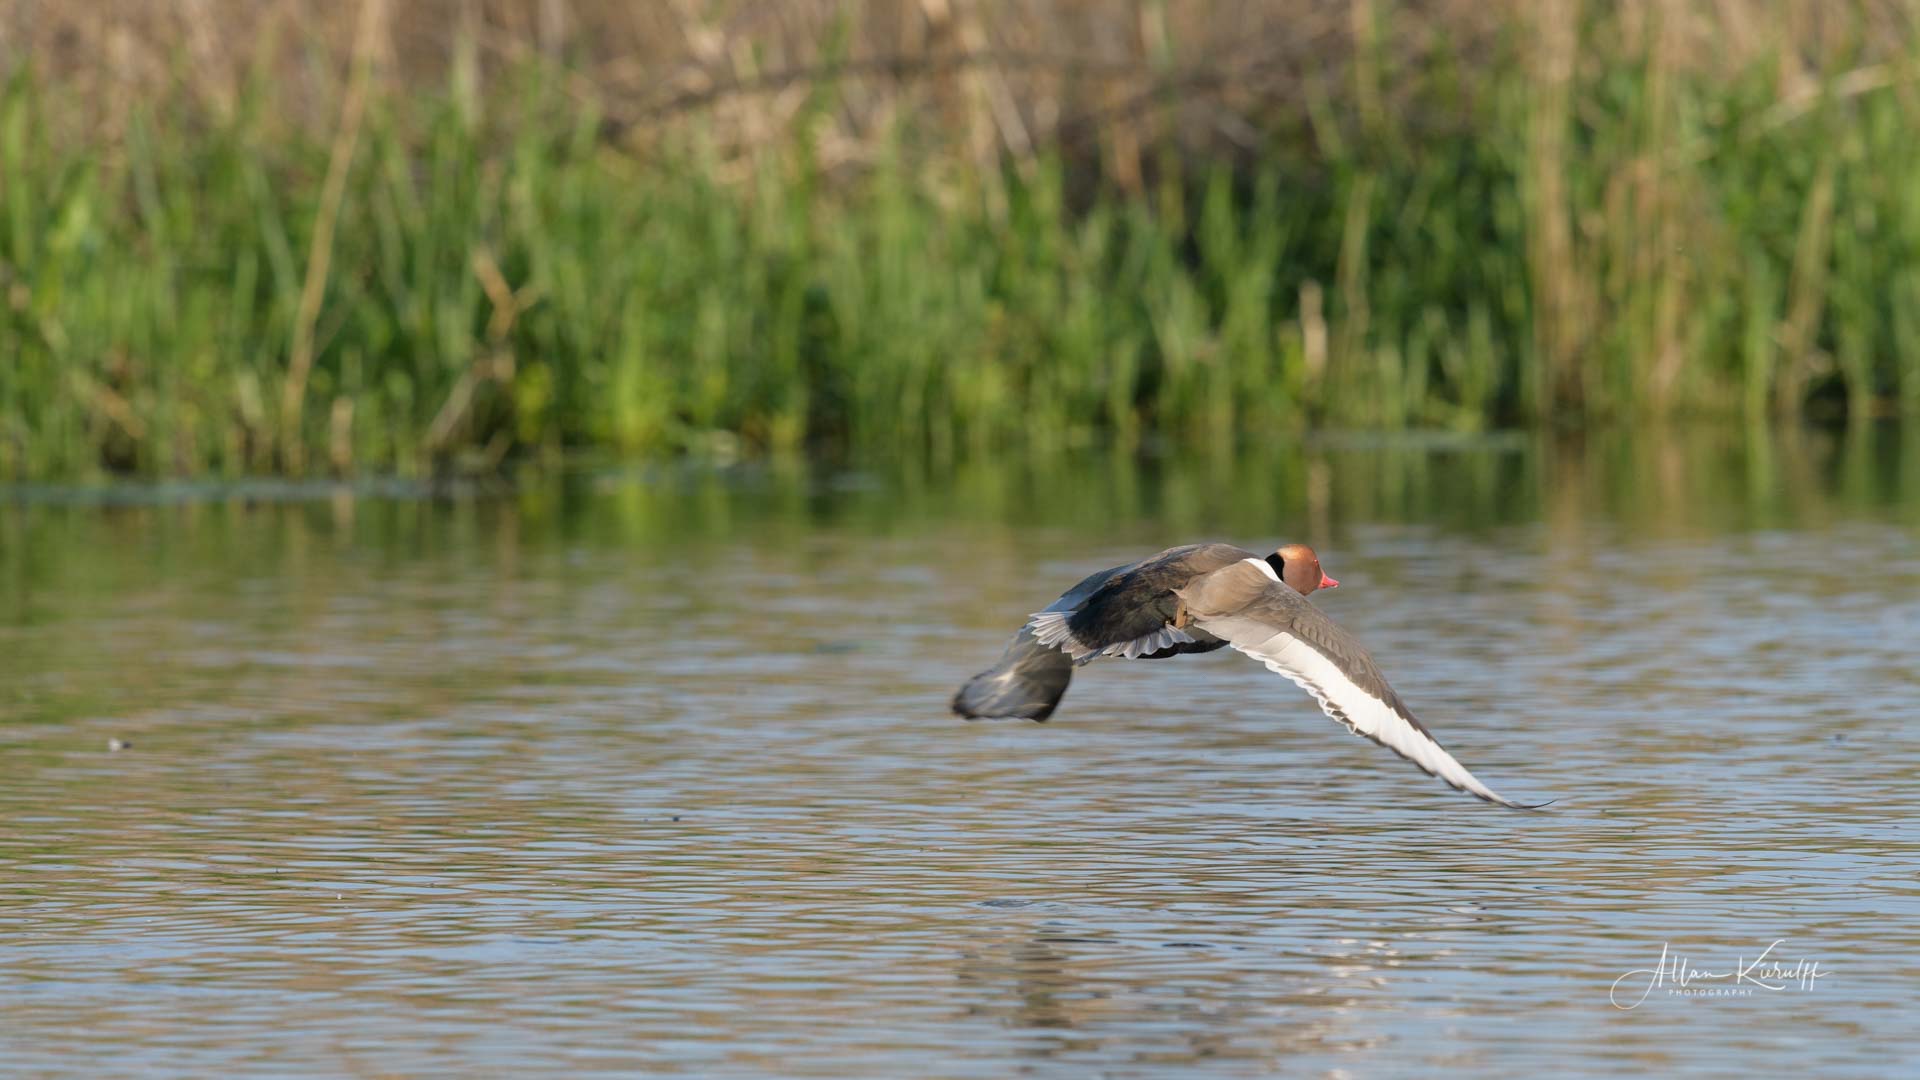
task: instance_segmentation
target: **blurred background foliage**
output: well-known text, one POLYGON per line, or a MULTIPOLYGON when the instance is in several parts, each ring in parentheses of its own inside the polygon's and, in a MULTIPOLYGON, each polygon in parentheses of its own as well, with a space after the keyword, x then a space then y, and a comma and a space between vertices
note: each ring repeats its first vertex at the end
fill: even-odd
POLYGON ((0 1, 0 478, 478 469, 587 449, 627 455, 825 452, 949 459, 989 447, 1224 445, 1313 427, 1462 429, 1687 417, 1858 420, 1920 411, 1920 9, 1914 0, 843 0, 414 0, 171 0, 148 3, 0 1))

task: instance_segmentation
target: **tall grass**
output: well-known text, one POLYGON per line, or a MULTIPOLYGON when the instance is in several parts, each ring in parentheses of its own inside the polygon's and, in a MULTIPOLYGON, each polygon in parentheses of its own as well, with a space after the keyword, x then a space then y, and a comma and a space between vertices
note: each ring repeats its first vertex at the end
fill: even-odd
MULTIPOLYGON (((1434 11, 1385 3, 1315 5, 1348 17, 1348 59, 1322 82, 1294 74, 1233 152, 1101 107, 1049 129, 1019 120, 1032 103, 971 66, 855 134, 846 117, 880 112, 843 39, 817 79, 767 79, 631 138, 632 109, 560 57, 483 68, 467 49, 430 85, 394 79, 366 17, 325 92, 259 66, 214 108, 185 73, 125 102, 109 131, 57 70, 14 71, 0 96, 0 477, 435 468, 594 446, 628 454, 831 448, 944 456, 1014 442, 1044 450, 1098 441, 1227 443, 1316 425, 1473 428, 1559 418, 1920 412, 1920 110, 1913 24, 1890 43, 1870 3, 1828 5, 1821 56, 1757 23, 1740 64, 1682 64, 1680 26, 1660 5, 1531 4, 1402 56, 1380 44, 1389 28, 1434 11)), ((1186 115, 1180 86, 1222 87, 1173 70, 1158 82, 1166 116, 1186 115)))

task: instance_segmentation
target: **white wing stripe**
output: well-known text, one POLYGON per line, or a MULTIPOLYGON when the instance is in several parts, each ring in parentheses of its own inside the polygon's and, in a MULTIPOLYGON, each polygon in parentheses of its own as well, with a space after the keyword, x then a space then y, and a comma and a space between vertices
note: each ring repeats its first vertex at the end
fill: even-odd
POLYGON ((1250 619, 1229 617, 1206 620, 1206 629, 1307 691, 1328 715, 1346 725, 1350 731, 1377 741, 1453 787, 1502 805, 1514 805, 1478 780, 1430 736, 1382 700, 1361 688, 1327 657, 1296 637, 1250 619))
POLYGON ((1085 662, 1097 656, 1109 656, 1127 659, 1138 658, 1179 643, 1190 643, 1196 640, 1184 630, 1166 624, 1153 632, 1128 641, 1114 643, 1100 649, 1093 648, 1076 637, 1067 624, 1073 611, 1044 611, 1032 614, 1028 626, 1039 643, 1065 652, 1077 662, 1085 662))
POLYGON ((1071 611, 1044 611, 1032 614, 1028 626, 1040 644, 1060 649, 1077 659, 1091 651, 1073 636, 1068 626, 1071 611))

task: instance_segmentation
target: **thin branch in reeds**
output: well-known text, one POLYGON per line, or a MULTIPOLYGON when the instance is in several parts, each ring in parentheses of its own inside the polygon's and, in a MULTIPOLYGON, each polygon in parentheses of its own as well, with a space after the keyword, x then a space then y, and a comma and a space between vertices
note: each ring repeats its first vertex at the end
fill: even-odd
POLYGON ((361 0, 350 74, 332 144, 310 241, 304 281, 294 318, 288 368, 281 402, 281 434, 283 455, 289 472, 298 474, 303 468, 304 442, 301 432, 305 390, 313 366, 315 326, 323 300, 332 256, 334 233, 344 199, 349 171, 365 113, 377 32, 385 21, 385 0, 361 0))

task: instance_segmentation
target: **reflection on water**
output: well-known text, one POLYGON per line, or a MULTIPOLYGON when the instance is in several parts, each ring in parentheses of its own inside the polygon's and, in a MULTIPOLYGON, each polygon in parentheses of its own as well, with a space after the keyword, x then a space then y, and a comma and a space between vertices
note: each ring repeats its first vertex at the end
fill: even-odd
POLYGON ((1092 457, 926 471, 767 467, 584 472, 496 491, 171 490, 0 495, 0 1059, 25 1072, 166 1075, 678 1070, 693 1075, 1046 1075, 1729 1072, 1745 1061, 1810 1075, 1901 1074, 1920 1064, 1912 1022, 1920 933, 1915 647, 1920 637, 1920 438, 1865 430, 1756 439, 1722 433, 1421 442, 1326 439, 1226 459, 1135 462, 1092 457), (1315 543, 1344 587, 1321 603, 1358 634, 1458 756, 1502 791, 1561 801, 1538 815, 1483 807, 1340 731, 1294 689, 1234 655, 1089 668, 1050 724, 963 724, 942 711, 954 683, 991 660, 1007 630, 1087 569, 1197 537, 1315 543), (1776 941, 1830 973, 1809 988, 1609 1006, 1613 980, 1658 963, 1663 944, 1716 972, 1776 941))

